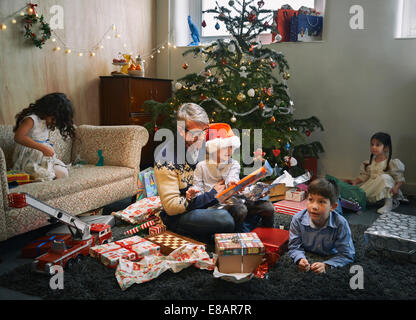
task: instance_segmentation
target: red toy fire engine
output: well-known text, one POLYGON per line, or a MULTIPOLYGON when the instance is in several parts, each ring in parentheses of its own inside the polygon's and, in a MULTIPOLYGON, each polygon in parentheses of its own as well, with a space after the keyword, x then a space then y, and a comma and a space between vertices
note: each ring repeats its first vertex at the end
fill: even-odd
POLYGON ((73 263, 77 263, 81 261, 83 257, 89 255, 89 248, 99 244, 103 244, 112 241, 112 234, 111 227, 106 224, 88 224, 76 217, 62 210, 55 208, 36 198, 26 193, 12 193, 8 195, 9 207, 16 208, 21 208, 29 205, 51 216, 50 223, 57 220, 66 224, 71 232, 71 237, 66 240, 54 240, 51 249, 46 253, 37 257, 33 263, 34 270, 42 273, 53 274, 51 267, 58 264, 64 268, 70 268, 73 263))

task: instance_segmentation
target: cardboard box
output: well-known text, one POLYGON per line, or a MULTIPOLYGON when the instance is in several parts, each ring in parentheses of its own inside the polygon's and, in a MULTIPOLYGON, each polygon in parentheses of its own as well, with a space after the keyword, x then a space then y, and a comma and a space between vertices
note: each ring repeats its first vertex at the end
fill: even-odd
POLYGON ((305 200, 306 196, 306 195, 305 191, 297 191, 296 189, 293 189, 286 191, 285 196, 285 200, 295 201, 299 202, 305 200))
POLYGON ((262 261, 266 249, 256 233, 252 232, 253 233, 231 233, 215 234, 215 242, 216 252, 218 256, 218 270, 222 273, 250 273, 254 271, 262 261))
POLYGON ((270 197, 283 196, 284 198, 286 191, 287 191, 293 188, 288 187, 287 188, 285 184, 279 184, 270 189, 269 195, 270 197))

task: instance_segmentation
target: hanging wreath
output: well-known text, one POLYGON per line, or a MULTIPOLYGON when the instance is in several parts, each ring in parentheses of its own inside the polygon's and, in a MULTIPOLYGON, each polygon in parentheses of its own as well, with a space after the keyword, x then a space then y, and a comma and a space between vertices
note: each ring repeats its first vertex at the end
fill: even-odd
POLYGON ((30 8, 28 9, 28 13, 23 17, 25 33, 24 36, 32 41, 35 46, 41 49, 44 44, 51 36, 51 29, 48 23, 44 22, 44 17, 42 14, 39 18, 36 14, 35 9, 36 4, 30 4, 30 8), (36 23, 40 23, 40 27, 39 31, 43 34, 39 37, 34 33, 32 31, 32 26, 38 24, 36 23))

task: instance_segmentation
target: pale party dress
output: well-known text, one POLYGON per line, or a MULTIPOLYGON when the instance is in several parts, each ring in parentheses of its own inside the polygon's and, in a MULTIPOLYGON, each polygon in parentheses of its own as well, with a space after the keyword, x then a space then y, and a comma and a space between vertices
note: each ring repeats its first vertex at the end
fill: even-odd
MULTIPOLYGON (((359 177, 364 183, 357 185, 366 192, 368 202, 373 203, 388 198, 392 198, 391 190, 397 182, 405 182, 404 174, 405 166, 399 159, 390 159, 389 169, 385 172, 384 170, 386 167, 387 159, 380 162, 373 160, 371 164, 367 166, 365 171, 365 164, 369 163, 369 161, 365 161, 361 164, 359 177)), ((400 200, 404 199, 402 192, 399 189, 399 192, 395 199, 400 200)))
MULTIPOLYGON (((28 173, 34 181, 48 181, 57 178, 63 178, 68 177, 68 171, 65 164, 54 155, 53 157, 45 157, 41 151, 18 144, 17 144, 14 150, 13 159, 13 170, 28 173)), ((30 115, 22 120, 29 117, 35 122, 32 128, 27 135, 35 141, 39 143, 46 144, 53 149, 53 145, 49 140, 50 131, 47 127, 46 120, 41 119, 35 115, 30 115)))

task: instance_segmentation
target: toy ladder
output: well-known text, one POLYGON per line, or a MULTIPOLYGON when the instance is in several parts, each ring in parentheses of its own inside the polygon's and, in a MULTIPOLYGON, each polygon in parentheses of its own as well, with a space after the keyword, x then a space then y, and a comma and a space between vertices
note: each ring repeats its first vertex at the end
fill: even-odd
POLYGON ((55 208, 36 198, 26 193, 12 193, 8 195, 9 207, 16 208, 22 208, 28 205, 33 207, 66 224, 69 228, 73 237, 74 238, 78 238, 81 240, 86 240, 91 237, 90 232, 90 225, 77 218, 66 212, 60 209, 55 208), (74 234, 71 228, 75 228, 76 232, 74 234))

